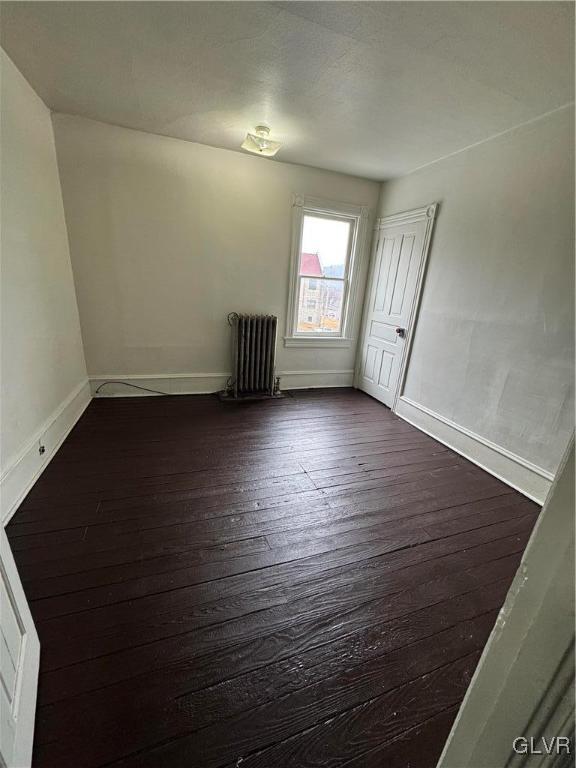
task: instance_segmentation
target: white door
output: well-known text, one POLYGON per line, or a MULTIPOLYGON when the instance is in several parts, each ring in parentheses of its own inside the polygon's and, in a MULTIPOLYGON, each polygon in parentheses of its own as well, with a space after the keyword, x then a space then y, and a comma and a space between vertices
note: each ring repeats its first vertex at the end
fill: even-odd
POLYGON ((416 314, 416 309, 436 207, 435 205, 380 219, 377 226, 364 315, 364 325, 357 377, 357 386, 390 407, 394 408, 404 369, 416 314))
POLYGON ((39 666, 39 641, 16 568, 4 529, 0 527, 0 766, 8 768, 27 768, 31 763, 34 722, 39 666))

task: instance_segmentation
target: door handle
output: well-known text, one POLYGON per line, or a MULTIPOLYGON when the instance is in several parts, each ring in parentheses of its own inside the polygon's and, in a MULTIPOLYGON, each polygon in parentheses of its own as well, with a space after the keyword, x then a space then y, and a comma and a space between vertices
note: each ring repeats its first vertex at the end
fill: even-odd
POLYGON ((396 334, 401 338, 405 338, 406 333, 406 329, 405 328, 397 327, 395 330, 396 334))

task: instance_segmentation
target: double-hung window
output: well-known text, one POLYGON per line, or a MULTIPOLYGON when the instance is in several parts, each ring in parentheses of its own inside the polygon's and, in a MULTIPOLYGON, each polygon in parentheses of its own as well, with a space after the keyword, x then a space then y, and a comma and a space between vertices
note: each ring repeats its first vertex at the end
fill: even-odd
POLYGON ((366 212, 362 207, 295 196, 294 201, 294 215, 291 277, 285 346, 346 346, 350 343, 358 272, 366 212))

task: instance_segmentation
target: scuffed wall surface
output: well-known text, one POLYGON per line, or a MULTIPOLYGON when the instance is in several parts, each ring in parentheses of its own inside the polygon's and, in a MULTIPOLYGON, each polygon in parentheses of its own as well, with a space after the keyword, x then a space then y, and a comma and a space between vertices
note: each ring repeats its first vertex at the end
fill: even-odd
POLYGON ((404 394, 418 403, 547 470, 555 472, 573 426, 574 358, 574 224, 573 131, 572 110, 567 109, 382 186, 380 215, 386 215, 436 201, 440 202, 418 324, 404 394))

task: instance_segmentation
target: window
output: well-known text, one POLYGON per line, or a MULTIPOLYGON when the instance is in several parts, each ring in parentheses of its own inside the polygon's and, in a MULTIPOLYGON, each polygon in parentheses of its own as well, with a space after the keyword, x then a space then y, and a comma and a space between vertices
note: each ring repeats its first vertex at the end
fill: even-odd
POLYGON ((365 219, 365 209, 358 207, 301 198, 296 198, 294 206, 294 233, 291 286, 288 311, 288 323, 285 341, 286 346, 329 345, 348 346, 355 286, 359 259, 360 229, 365 219))

